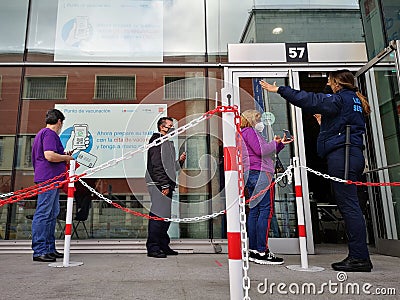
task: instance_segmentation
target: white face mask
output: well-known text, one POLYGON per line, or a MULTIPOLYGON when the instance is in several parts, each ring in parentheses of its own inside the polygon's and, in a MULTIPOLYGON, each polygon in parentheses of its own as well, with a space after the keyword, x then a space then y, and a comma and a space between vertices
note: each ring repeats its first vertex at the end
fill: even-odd
POLYGON ((263 122, 258 122, 254 127, 258 132, 262 132, 264 130, 265 126, 263 122))

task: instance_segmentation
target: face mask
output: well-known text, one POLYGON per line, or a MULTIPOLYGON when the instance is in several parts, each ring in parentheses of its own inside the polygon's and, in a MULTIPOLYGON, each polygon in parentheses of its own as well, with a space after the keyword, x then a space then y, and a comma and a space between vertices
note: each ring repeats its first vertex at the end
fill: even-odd
POLYGON ((265 127, 263 122, 258 122, 254 127, 258 132, 262 132, 263 131, 265 127))
POLYGON ((174 131, 176 129, 174 127, 170 127, 169 129, 168 127, 167 134, 168 134, 174 131))

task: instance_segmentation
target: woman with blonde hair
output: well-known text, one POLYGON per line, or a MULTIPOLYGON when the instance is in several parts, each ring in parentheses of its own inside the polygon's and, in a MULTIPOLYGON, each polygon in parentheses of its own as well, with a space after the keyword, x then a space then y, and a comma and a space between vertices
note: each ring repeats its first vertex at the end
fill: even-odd
MULTIPOLYGON (((278 93, 285 99, 294 105, 300 107, 306 112, 314 114, 320 124, 320 132, 317 142, 317 150, 319 155, 327 160, 328 175, 344 179, 345 169, 346 137, 346 127, 350 126, 350 140, 348 172, 348 180, 358 181, 362 174, 365 162, 363 154, 363 137, 365 133, 365 116, 370 113, 370 108, 366 98, 360 93, 355 85, 355 78, 349 70, 340 70, 329 73, 328 83, 334 94, 313 93, 296 90, 286 86, 277 87, 274 82, 273 86, 265 81, 260 82, 262 88, 270 92, 278 93)), ((352 272, 370 272, 373 267, 370 259, 366 241, 366 227, 357 194, 357 186, 350 184, 345 184, 334 181, 332 183, 337 204, 345 222, 348 240, 349 255, 344 260, 332 264, 332 268, 337 271, 352 272)))
MULTIPOLYGON (((282 150, 285 144, 292 142, 293 140, 287 140, 285 135, 283 141, 279 136, 275 136, 271 142, 267 142, 261 134, 264 129, 264 124, 261 120, 261 114, 256 110, 246 110, 241 115, 241 129, 243 142, 242 144, 243 154, 242 152, 246 188, 250 197, 256 195, 262 190, 266 188, 273 182, 274 166, 274 160, 275 154, 282 150)), ((250 201, 250 210, 248 218, 249 252, 249 260, 259 264, 283 264, 283 259, 275 256, 268 248, 268 234, 273 211, 274 189, 272 188, 265 193, 250 201)))

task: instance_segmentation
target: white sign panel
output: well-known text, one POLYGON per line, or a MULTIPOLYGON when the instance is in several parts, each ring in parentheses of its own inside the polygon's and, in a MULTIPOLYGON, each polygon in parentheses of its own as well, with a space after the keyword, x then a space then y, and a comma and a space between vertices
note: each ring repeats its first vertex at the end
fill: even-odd
MULTIPOLYGON (((66 105, 55 105, 55 108, 60 110, 65 115, 65 119, 60 137, 65 150, 69 151, 73 149, 73 156, 80 165, 77 170, 77 174, 81 174, 88 169, 97 167, 115 158, 120 158, 126 153, 134 151, 143 145, 147 144, 153 132, 157 131, 157 122, 159 118, 166 116, 167 110, 167 104, 103 104, 87 105, 70 104, 66 105)), ((145 173, 146 163, 146 154, 140 151, 132 158, 107 169, 95 173, 90 177, 95 178, 143 178, 145 173)))
POLYGON ((59 0, 58 7, 54 61, 123 62, 162 62, 163 58, 163 0, 158 0, 59 0))

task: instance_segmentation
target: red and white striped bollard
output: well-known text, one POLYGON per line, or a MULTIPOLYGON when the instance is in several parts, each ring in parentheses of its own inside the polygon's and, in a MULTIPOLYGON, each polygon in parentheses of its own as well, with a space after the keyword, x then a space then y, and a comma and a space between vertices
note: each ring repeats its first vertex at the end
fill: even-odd
MULTIPOLYGON (((230 299, 235 300, 243 299, 243 275, 242 264, 241 241, 240 224, 239 201, 239 196, 237 156, 236 141, 235 118, 235 114, 232 112, 222 112, 223 132, 224 158, 225 189, 226 201, 227 234, 228 242, 229 275, 230 289, 230 299)), ((229 103, 224 103, 224 105, 229 105, 229 103)), ((225 100, 226 96, 221 98, 225 100)))
POLYGON ((293 160, 294 172, 294 178, 295 190, 297 213, 298 227, 299 243, 301 259, 301 266, 295 265, 290 265, 286 268, 299 271, 304 271, 315 272, 325 270, 321 267, 314 267, 316 266, 309 267, 308 261, 306 233, 305 221, 304 214, 303 197, 300 172, 299 158, 294 156, 293 160))
POLYGON ((65 267, 78 266, 83 265, 83 262, 69 262, 70 254, 71 235, 72 231, 72 214, 73 210, 74 190, 75 192, 74 185, 74 179, 76 164, 75 160, 71 160, 70 163, 69 176, 67 205, 66 220, 65 231, 64 250, 64 254, 63 263, 58 262, 49 264, 49 266, 54 267, 65 267))

